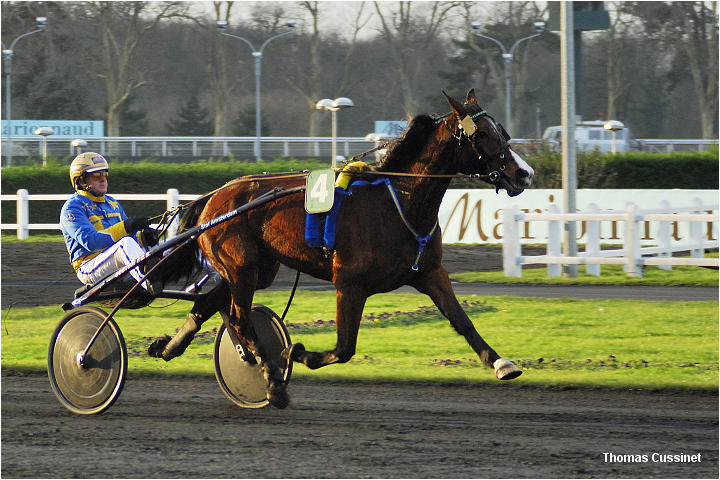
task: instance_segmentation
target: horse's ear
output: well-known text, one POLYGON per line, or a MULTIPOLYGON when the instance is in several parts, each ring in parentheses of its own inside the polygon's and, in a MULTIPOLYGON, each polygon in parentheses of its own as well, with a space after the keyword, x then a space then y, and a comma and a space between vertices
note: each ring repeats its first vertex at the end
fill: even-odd
POLYGON ((466 109, 462 103, 454 99, 448 95, 443 91, 442 92, 450 106, 454 112, 459 118, 463 118, 468 114, 466 109))
POLYGON ((474 90, 475 89, 470 89, 467 94, 465 103, 471 105, 479 106, 474 90))

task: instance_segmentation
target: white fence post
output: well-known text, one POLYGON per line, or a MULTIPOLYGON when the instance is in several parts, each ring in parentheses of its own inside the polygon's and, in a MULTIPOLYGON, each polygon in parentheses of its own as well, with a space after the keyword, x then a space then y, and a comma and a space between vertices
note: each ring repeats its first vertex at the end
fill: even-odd
POLYGON ((636 205, 632 203, 628 203, 626 210, 625 231, 625 238, 626 262, 625 271, 629 276, 638 277, 642 277, 642 268, 638 263, 640 260, 640 240, 638 224, 636 217, 636 205))
MULTIPOLYGON (((671 246, 671 223, 668 221, 660 221, 657 232, 658 245, 663 251, 657 255, 659 257, 672 257, 671 246)), ((668 211, 670 211, 670 203, 666 200, 661 200, 660 205, 661 209, 668 211)), ((659 265, 658 269, 668 270, 672 270, 672 265, 659 265)))
POLYGON ((503 236, 503 268, 505 276, 509 276, 522 277, 522 268, 518 258, 521 254, 519 231, 519 224, 518 220, 519 212, 517 205, 510 208, 502 208, 502 214, 503 236))
MULTIPOLYGON (((704 258, 703 240, 704 236, 703 229, 704 224, 700 222, 692 221, 689 222, 690 234, 690 244, 695 247, 691 249, 691 258, 704 258)), ((702 203, 701 199, 696 197, 693 201, 693 205, 698 207, 698 211, 694 211, 691 213, 702 213, 702 203)))
MULTIPOLYGON (((600 221, 586 221, 586 244, 585 251, 588 257, 595 257, 599 255, 600 249, 600 221)), ((598 276, 600 275, 601 268, 600 264, 586 264, 586 273, 591 275, 598 276)), ((587 206, 587 211, 591 213, 596 213, 599 209, 595 203, 592 203, 587 206)))
POLYGON ((18 189, 17 194, 16 212, 17 218, 17 238, 23 240, 29 238, 29 192, 25 189, 18 189))
MULTIPOLYGON (((173 188, 167 189, 167 210, 169 211, 179 206, 179 191, 173 188)), ((176 235, 178 226, 178 221, 177 216, 172 222, 168 228, 168 238, 174 237, 176 235)))
MULTIPOLYGON (((561 241, 562 237, 561 228, 561 221, 548 221, 548 241, 546 251, 548 256, 561 256, 561 241)), ((547 275, 553 277, 559 277, 562 273, 562 265, 558 264, 547 264, 547 275)), ((557 204, 550 204, 548 210, 549 213, 559 213, 560 210, 557 204)))

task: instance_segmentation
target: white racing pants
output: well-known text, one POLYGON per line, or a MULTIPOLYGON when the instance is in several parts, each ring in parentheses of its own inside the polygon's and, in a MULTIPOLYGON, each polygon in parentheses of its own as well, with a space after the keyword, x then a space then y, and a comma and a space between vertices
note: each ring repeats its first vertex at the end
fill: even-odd
MULTIPOLYGON (((84 284, 93 284, 118 270, 123 267, 132 263, 146 253, 146 250, 138 244, 136 240, 129 236, 124 236, 117 242, 98 255, 88 260, 81 265, 77 272, 78 279, 84 284)), ((130 269, 130 274, 139 282, 143 275, 139 268, 130 269)), ((143 282, 142 287, 148 289, 147 282, 143 282)))

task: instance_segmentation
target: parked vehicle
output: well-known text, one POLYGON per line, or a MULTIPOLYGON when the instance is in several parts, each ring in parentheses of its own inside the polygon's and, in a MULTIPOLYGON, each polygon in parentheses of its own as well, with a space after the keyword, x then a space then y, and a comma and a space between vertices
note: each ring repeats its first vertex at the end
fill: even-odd
MULTIPOLYGON (((575 135, 577 150, 581 152, 585 152, 592 151, 596 149, 603 153, 611 153, 613 150, 613 134, 615 135, 616 153, 623 153, 629 150, 637 148, 637 141, 631 137, 630 129, 626 127, 615 132, 605 129, 604 126, 608 121, 600 120, 586 121, 577 124, 575 130, 575 135)), ((543 137, 543 141, 552 149, 559 152, 561 148, 562 126, 551 126, 546 128, 543 137)))

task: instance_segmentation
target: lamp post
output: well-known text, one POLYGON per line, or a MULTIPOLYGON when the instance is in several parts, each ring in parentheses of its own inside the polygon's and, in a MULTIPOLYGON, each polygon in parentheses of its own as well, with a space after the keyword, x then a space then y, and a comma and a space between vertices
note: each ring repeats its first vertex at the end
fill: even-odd
POLYGON ((286 25, 290 30, 273 36, 264 41, 259 50, 256 50, 253 44, 248 40, 242 37, 230 34, 225 31, 228 25, 227 21, 216 21, 217 28, 222 35, 228 36, 245 42, 250 48, 254 57, 256 102, 256 138, 254 148, 254 153, 257 161, 261 160, 261 104, 260 100, 261 78, 261 65, 264 48, 273 40, 291 34, 298 23, 293 20, 286 22, 286 25))
POLYGON ((87 146, 87 141, 83 140, 85 139, 77 138, 79 139, 75 139, 70 142, 71 147, 75 150, 75 155, 80 155, 78 154, 82 153, 82 149, 87 146))
POLYGON ((332 115, 331 119, 332 123, 331 132, 331 165, 334 170, 336 168, 337 158, 336 142, 337 132, 337 125, 336 112, 342 109, 353 107, 354 103, 349 98, 343 97, 339 97, 334 100, 326 99, 322 99, 317 102, 314 109, 321 110, 326 110, 330 111, 332 115))
POLYGON ((612 141, 611 154, 617 154, 616 141, 616 132, 624 129, 625 127, 623 123, 614 119, 603 124, 603 128, 612 132, 612 141))
POLYGON ((44 126, 37 128, 33 134, 42 136, 42 158, 43 160, 42 165, 47 167, 47 137, 55 133, 51 127, 44 126))
POLYGON ((509 129, 512 129, 511 116, 511 83, 513 55, 516 48, 521 42, 534 38, 542 34, 545 30, 545 22, 539 21, 534 23, 535 34, 520 39, 515 42, 510 49, 509 52, 501 42, 494 38, 481 34, 482 26, 481 22, 475 21, 471 23, 471 33, 479 37, 489 39, 499 46, 502 52, 502 56, 504 65, 505 91, 505 121, 509 129))
POLYGON ((19 40, 27 36, 43 31, 47 25, 47 17, 36 17, 36 29, 21 35, 14 39, 9 48, 6 48, 4 43, 2 43, 2 52, 4 60, 5 74, 6 98, 6 111, 7 133, 7 165, 11 167, 12 161, 12 126, 11 103, 11 83, 12 61, 15 46, 19 40))
POLYGON ((379 161, 383 153, 387 150, 386 148, 380 149, 381 145, 389 141, 393 137, 389 135, 384 133, 378 133, 374 132, 366 135, 364 138, 368 141, 374 142, 376 151, 375 152, 375 158, 379 161))

